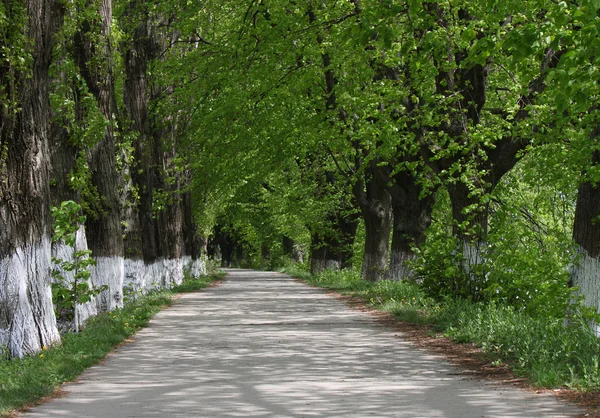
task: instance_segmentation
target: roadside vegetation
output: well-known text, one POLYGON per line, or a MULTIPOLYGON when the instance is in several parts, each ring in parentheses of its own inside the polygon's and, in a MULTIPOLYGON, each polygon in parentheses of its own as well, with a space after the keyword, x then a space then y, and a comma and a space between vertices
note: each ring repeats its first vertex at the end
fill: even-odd
POLYGON ((600 342, 591 330, 587 320, 581 314, 573 315, 569 321, 546 314, 534 314, 498 303, 481 303, 460 299, 445 298, 437 299, 430 296, 417 284, 404 281, 390 281, 368 282, 360 278, 360 272, 352 270, 333 271, 329 270, 313 276, 301 265, 294 265, 283 269, 288 273, 303 280, 312 285, 328 289, 360 299, 373 308, 390 313, 400 321, 430 326, 431 333, 440 333, 458 343, 474 343, 490 356, 490 362, 495 365, 506 364, 518 375, 527 378, 534 386, 546 388, 566 387, 588 391, 600 389, 600 371, 599 366, 600 342))
POLYGON ((34 403, 47 396, 51 396, 59 385, 74 379, 87 368, 97 363, 118 345, 122 343, 148 324, 151 318, 162 309, 171 305, 176 294, 198 291, 223 277, 223 272, 213 272, 208 275, 195 278, 186 276, 182 284, 173 288, 154 291, 142 296, 130 296, 124 307, 90 318, 85 327, 78 333, 69 332, 62 335, 62 344, 44 348, 40 354, 19 359, 8 360, 7 353, 3 353, 0 363, 0 416, 10 416, 13 411, 34 403))

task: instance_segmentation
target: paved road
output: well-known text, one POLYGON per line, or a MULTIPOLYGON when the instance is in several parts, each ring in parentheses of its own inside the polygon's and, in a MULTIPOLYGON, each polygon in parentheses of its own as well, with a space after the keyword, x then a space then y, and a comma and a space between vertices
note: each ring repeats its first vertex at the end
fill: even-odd
POLYGON ((69 394, 32 409, 25 417, 397 417, 562 417, 582 413, 577 408, 557 402, 552 396, 542 396, 461 375, 461 371, 440 358, 423 352, 403 341, 397 332, 379 325, 369 315, 349 308, 344 303, 281 274, 238 270, 232 270, 222 284, 199 293, 183 295, 171 308, 158 314, 147 328, 138 333, 134 342, 118 349, 101 364, 86 371, 77 382, 63 386, 69 394))

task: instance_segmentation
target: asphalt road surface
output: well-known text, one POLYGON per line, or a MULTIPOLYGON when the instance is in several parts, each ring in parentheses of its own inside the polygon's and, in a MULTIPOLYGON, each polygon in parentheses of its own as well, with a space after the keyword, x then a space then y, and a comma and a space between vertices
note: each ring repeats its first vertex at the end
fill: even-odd
POLYGON ((133 342, 124 345, 108 356, 104 362, 86 371, 78 381, 62 386, 67 394, 31 409, 25 417, 359 417, 566 417, 584 413, 575 406, 560 402, 550 395, 538 395, 515 388, 473 378, 440 357, 425 352, 404 341, 398 332, 380 325, 369 314, 352 309, 337 299, 279 273, 230 269, 227 279, 219 285, 197 293, 182 295, 172 307, 157 314, 148 327, 140 331, 133 342))

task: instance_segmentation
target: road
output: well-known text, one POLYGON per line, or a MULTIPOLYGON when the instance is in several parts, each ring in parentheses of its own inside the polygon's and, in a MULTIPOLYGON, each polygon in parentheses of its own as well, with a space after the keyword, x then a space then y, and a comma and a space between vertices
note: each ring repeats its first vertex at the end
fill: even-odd
POLYGON ((230 270, 226 280, 219 285, 197 293, 185 294, 169 308, 156 315, 148 327, 138 332, 133 342, 122 346, 108 356, 104 362, 87 370, 77 382, 64 385, 65 395, 33 408, 22 416, 31 417, 365 417, 565 417, 583 413, 578 407, 557 401, 552 395, 539 395, 489 381, 477 380, 438 356, 429 354, 404 341, 400 333, 379 324, 371 315, 348 307, 344 302, 279 273, 242 270, 230 270))

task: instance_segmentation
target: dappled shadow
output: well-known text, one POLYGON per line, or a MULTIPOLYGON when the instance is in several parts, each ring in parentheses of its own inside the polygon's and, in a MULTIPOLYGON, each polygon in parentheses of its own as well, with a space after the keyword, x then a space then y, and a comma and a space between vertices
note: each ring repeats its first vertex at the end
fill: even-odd
POLYGON ((126 345, 109 356, 103 364, 87 371, 78 382, 64 387, 71 394, 35 408, 26 416, 53 417, 232 417, 239 416, 262 417, 270 416, 311 417, 518 417, 565 416, 581 412, 573 407, 557 403, 555 399, 473 379, 440 358, 423 352, 403 341, 398 332, 378 325, 369 315, 349 308, 343 303, 280 274, 231 269, 228 279, 219 286, 197 293, 184 295, 169 309, 157 315, 149 327, 139 332, 134 343, 126 345))

